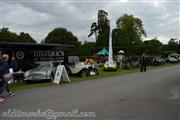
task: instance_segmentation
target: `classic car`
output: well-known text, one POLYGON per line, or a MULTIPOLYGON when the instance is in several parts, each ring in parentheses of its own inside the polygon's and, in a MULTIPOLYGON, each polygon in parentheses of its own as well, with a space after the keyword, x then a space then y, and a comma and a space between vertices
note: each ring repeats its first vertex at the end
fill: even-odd
POLYGON ((98 75, 98 70, 93 66, 95 65, 90 64, 86 64, 83 62, 79 62, 79 57, 77 56, 69 56, 68 59, 68 63, 67 68, 66 68, 69 75, 80 75, 81 77, 94 76, 98 75))
POLYGON ((55 67, 53 63, 49 62, 44 62, 46 63, 41 63, 34 68, 29 70, 24 73, 24 80, 26 81, 30 81, 45 80, 50 80, 52 81, 54 77, 56 67, 55 69, 55 67))

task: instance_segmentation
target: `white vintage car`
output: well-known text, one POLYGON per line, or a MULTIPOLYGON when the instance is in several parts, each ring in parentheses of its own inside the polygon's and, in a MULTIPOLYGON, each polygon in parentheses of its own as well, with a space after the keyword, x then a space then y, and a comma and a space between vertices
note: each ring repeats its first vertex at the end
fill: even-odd
POLYGON ((70 56, 68 57, 68 61, 67 70, 69 75, 79 75, 83 77, 98 75, 98 70, 93 66, 95 65, 90 65, 86 64, 83 62, 79 62, 79 57, 75 56, 70 56))
POLYGON ((55 67, 51 62, 44 62, 46 63, 41 63, 36 67, 33 69, 31 69, 25 72, 24 75, 24 80, 26 81, 30 81, 45 80, 53 80, 56 68, 55 67))

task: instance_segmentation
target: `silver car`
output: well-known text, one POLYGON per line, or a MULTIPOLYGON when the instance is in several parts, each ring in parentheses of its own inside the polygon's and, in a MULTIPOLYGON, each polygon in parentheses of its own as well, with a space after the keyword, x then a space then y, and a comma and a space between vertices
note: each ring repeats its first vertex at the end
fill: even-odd
POLYGON ((47 63, 40 63, 36 68, 29 70, 24 73, 24 80, 26 81, 30 81, 45 80, 50 80, 52 81, 54 77, 55 73, 55 69, 56 69, 54 65, 52 63, 48 62, 49 63, 45 62, 47 63))

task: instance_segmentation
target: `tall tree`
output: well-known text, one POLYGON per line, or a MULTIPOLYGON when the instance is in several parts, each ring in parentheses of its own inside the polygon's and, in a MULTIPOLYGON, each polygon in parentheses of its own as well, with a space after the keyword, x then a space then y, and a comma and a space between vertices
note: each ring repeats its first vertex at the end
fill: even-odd
POLYGON ((48 34, 44 41, 46 43, 62 44, 63 45, 73 45, 77 47, 79 47, 81 43, 79 41, 78 43, 78 38, 72 34, 72 32, 66 30, 68 29, 62 28, 56 28, 49 33, 48 34))
POLYGON ((117 26, 113 31, 112 36, 113 34, 112 40, 113 38, 113 45, 116 46, 129 46, 140 45, 138 44, 142 43, 142 37, 145 36, 146 38, 146 33, 143 27, 143 23, 141 19, 137 18, 132 15, 124 14, 124 15, 118 18, 116 22, 116 26, 117 26))
POLYGON ((36 41, 27 33, 21 32, 19 36, 18 35, 18 40, 21 42, 36 43, 36 41))
POLYGON ((91 26, 90 33, 88 36, 89 37, 93 35, 94 33, 95 37, 96 41, 97 40, 97 36, 98 26, 96 22, 93 22, 91 26))
POLYGON ((103 10, 99 10, 98 13, 98 18, 97 22, 93 22, 91 26, 90 34, 87 36, 89 37, 94 34, 95 34, 96 42, 96 46, 99 47, 108 47, 109 36, 110 28, 110 24, 109 20, 107 16, 108 16, 108 13, 107 12, 103 10))

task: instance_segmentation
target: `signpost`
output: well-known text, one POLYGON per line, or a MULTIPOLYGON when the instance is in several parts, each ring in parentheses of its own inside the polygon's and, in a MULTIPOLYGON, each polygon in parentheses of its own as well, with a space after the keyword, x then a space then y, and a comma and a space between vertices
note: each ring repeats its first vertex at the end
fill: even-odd
POLYGON ((55 84, 59 84, 61 79, 61 75, 63 78, 63 80, 70 82, 70 80, 65 67, 64 65, 58 65, 57 70, 56 68, 56 72, 53 83, 55 84))

